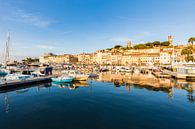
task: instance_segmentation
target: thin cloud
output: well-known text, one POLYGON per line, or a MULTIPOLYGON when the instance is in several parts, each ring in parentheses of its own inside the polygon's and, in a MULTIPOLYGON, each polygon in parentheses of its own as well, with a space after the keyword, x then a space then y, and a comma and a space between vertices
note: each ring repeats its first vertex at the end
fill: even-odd
POLYGON ((54 21, 52 20, 46 19, 38 15, 36 15, 32 13, 25 12, 24 10, 18 10, 14 13, 13 17, 15 20, 21 22, 31 25, 43 28, 47 27, 54 23, 54 21))
POLYGON ((147 18, 139 19, 141 18, 135 18, 128 16, 130 17, 124 16, 116 16, 116 18, 123 20, 132 21, 132 22, 145 21, 151 21, 151 19, 147 18))
POLYGON ((24 23, 30 25, 35 26, 41 28, 46 28, 55 23, 56 23, 56 21, 42 16, 40 13, 36 12, 35 13, 29 12, 25 10, 18 8, 8 4, 2 4, 4 5, 0 5, 0 16, 1 14, 0 20, 16 22, 24 23))
POLYGON ((36 45, 36 48, 48 50, 52 50, 56 48, 56 47, 51 45, 47 45, 39 44, 41 45, 36 45))

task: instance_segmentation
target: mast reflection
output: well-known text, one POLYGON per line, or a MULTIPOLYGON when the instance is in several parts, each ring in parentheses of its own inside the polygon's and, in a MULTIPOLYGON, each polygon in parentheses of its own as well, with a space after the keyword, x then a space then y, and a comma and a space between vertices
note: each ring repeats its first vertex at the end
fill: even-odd
POLYGON ((9 111, 9 101, 8 94, 6 92, 4 96, 4 100, 5 112, 8 113, 9 111))

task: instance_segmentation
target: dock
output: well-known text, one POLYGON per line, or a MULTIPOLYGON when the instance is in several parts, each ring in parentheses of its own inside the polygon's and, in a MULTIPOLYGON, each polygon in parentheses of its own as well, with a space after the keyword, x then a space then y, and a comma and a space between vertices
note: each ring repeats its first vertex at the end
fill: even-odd
POLYGON ((47 83, 51 82, 51 77, 35 77, 37 78, 33 78, 25 80, 8 81, 6 81, 0 82, 0 91, 6 90, 9 89, 13 89, 23 87, 30 85, 34 85, 43 83, 47 83))
POLYGON ((160 72, 152 72, 153 75, 158 78, 171 78, 171 76, 167 74, 163 74, 160 72))

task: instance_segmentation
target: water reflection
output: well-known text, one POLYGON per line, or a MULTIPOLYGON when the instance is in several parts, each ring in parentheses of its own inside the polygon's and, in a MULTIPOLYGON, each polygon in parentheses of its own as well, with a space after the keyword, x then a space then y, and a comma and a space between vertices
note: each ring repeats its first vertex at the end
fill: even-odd
POLYGON ((1 75, 0 76, 0 83, 3 82, 5 76, 1 75))
POLYGON ((84 87, 88 87, 89 85, 87 81, 77 81, 79 82, 67 83, 53 83, 51 84, 60 88, 67 88, 71 90, 76 90, 77 88, 84 87))
MULTIPOLYGON (((34 86, 27 86, 29 87, 25 87, 16 89, 10 89, 3 91, 0 92, 0 95, 2 92, 4 99, 4 111, 7 113, 9 113, 10 109, 9 98, 9 92, 13 91, 17 94, 22 94, 26 93, 30 91, 30 87, 32 87, 34 86)), ((51 83, 47 83, 38 85, 36 87, 33 87, 38 89, 37 91, 40 91, 41 88, 50 88, 52 86, 51 83)))
POLYGON ((9 103, 8 94, 6 92, 4 96, 4 100, 5 112, 8 113, 9 111, 9 103))
MULTIPOLYGON (((178 90, 179 89, 187 91, 186 97, 187 99, 190 103, 194 103, 195 101, 194 91, 195 89, 195 82, 187 82, 184 80, 178 80, 161 78, 157 78, 152 75, 139 74, 123 73, 124 74, 117 73, 107 72, 105 73, 101 73, 100 72, 99 77, 96 81, 103 82, 112 82, 115 87, 125 87, 126 91, 131 92, 132 89, 144 89, 158 92, 158 91, 166 93, 169 99, 173 99, 174 95, 174 89, 178 90)), ((89 87, 90 85, 90 91, 92 90, 93 82, 95 81, 79 81, 81 82, 67 83, 60 84, 48 83, 37 85, 33 89, 29 88, 34 86, 32 86, 24 87, 19 89, 15 89, 3 91, 0 92, 4 98, 4 111, 8 114, 10 109, 9 98, 9 92, 13 92, 17 94, 24 94, 36 88, 38 92, 42 90, 43 89, 49 89, 50 92, 50 87, 54 87, 63 88, 71 90, 75 90, 79 88, 85 87, 89 87)), ((102 84, 101 82, 100 85, 102 84)))
POLYGON ((112 82, 116 88, 117 87, 125 86, 127 91, 130 91, 131 87, 132 87, 136 89, 140 89, 144 88, 148 90, 157 91, 161 91, 167 93, 169 98, 173 98, 174 93, 174 89, 180 89, 185 90, 188 92, 187 97, 190 102, 195 102, 195 98, 193 92, 194 94, 195 88, 195 82, 187 82, 184 80, 178 80, 162 78, 157 78, 151 74, 133 74, 129 73, 111 72, 103 72, 105 73, 100 73, 99 78, 97 81, 104 82, 112 82))

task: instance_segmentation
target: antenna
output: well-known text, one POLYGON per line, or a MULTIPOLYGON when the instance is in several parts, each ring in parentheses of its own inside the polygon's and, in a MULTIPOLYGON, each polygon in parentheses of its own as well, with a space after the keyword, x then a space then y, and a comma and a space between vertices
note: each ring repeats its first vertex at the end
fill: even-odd
POLYGON ((7 64, 10 60, 10 52, 9 54, 10 48, 10 33, 8 31, 7 36, 6 46, 5 57, 5 66, 7 66, 7 64))

